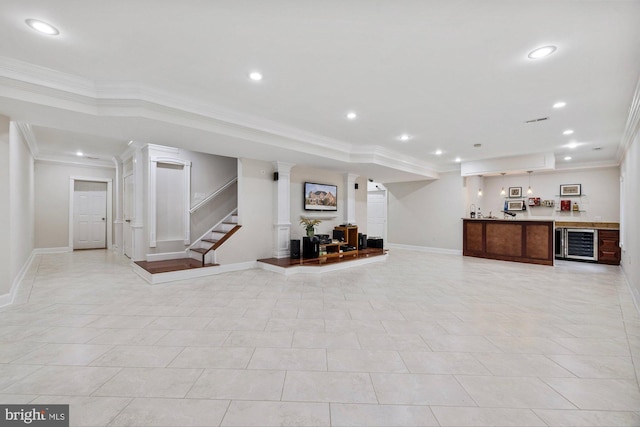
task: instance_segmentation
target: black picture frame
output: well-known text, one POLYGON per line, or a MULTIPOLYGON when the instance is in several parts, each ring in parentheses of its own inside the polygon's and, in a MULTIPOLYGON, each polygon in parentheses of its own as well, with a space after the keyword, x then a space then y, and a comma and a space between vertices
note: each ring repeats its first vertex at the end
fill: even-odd
POLYGON ((560 196, 566 197, 567 196, 581 196, 581 184, 563 184, 565 185, 560 185, 560 196))
POLYGON ((509 187, 508 196, 510 198, 522 198, 522 187, 509 187))

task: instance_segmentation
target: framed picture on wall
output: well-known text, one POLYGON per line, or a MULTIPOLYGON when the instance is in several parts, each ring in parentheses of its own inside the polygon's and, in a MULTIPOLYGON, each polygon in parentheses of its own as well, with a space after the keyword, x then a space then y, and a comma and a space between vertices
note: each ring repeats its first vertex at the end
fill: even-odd
POLYGON ((521 198, 522 196, 522 187, 509 187, 509 191, 508 196, 510 198, 521 198))
POLYGON ((580 196, 581 194, 581 184, 570 184, 566 185, 560 185, 560 196, 580 196))
POLYGON ((516 200, 512 201, 508 201, 507 204, 507 210, 510 211, 520 211, 524 210, 524 200, 516 200))

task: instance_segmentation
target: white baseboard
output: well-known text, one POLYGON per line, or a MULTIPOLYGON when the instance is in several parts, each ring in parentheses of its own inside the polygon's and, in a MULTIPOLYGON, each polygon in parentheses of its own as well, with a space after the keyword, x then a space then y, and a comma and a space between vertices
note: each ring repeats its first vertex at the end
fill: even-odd
POLYGON ((387 254, 383 255, 375 256, 365 258, 365 257, 352 260, 324 265, 304 266, 286 267, 281 267, 266 263, 261 262, 257 262, 259 268, 264 270, 282 274, 286 276, 303 273, 306 274, 319 274, 351 268, 377 262, 383 262, 387 260, 388 256, 387 254))
POLYGON ((52 248, 37 248, 33 250, 33 254, 39 255, 40 254, 49 254, 64 253, 73 252, 73 249, 69 247, 54 247, 52 248))
POLYGON ((175 259, 187 258, 188 256, 186 251, 181 251, 177 252, 162 253, 152 254, 146 254, 146 260, 149 262, 157 261, 161 261, 175 259))
POLYGON ((443 254, 458 255, 462 255, 462 250, 450 249, 439 248, 411 245, 388 243, 386 246, 389 248, 404 249, 425 252, 443 254))
POLYGON ((0 307, 6 306, 14 303, 15 297, 17 293, 18 288, 32 264, 36 254, 36 250, 34 249, 26 261, 17 275, 14 279, 11 286, 10 292, 6 294, 0 295, 0 307))
POLYGON ((132 267, 137 274, 150 284, 158 284, 182 280, 186 280, 220 274, 235 271, 252 269, 257 267, 257 261, 250 261, 248 262, 199 268, 171 272, 151 274, 133 262, 132 267))
POLYGON ((632 287, 631 281, 624 267, 624 265, 621 266, 621 267, 626 284, 629 289, 631 294, 632 300, 638 313, 640 313, 640 289, 638 289, 633 286, 632 287))

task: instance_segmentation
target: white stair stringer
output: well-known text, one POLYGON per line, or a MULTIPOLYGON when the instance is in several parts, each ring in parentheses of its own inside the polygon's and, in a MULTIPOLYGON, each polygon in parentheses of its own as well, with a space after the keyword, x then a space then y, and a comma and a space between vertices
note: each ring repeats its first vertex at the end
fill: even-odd
POLYGON ((227 238, 227 234, 235 232, 238 226, 239 228, 238 221, 237 209, 235 209, 221 221, 214 226, 193 243, 188 249, 189 257, 200 261, 204 264, 215 264, 216 262, 215 250, 212 248, 221 241, 227 238))

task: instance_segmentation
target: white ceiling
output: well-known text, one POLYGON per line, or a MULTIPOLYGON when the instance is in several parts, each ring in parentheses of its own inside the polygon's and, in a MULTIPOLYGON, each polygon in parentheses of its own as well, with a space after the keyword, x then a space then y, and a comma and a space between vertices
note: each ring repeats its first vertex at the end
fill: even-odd
POLYGON ((359 173, 383 181, 435 178, 441 172, 460 169, 454 158, 467 161, 545 152, 555 152, 557 167, 615 164, 640 68, 640 1, 323 0, 115 1, 108 2, 25 0, 3 0, 0 4, 0 113, 31 125, 41 155, 73 155, 78 149, 104 159, 122 152, 129 139, 231 156, 285 161, 359 173), (60 36, 39 35, 24 24, 26 18, 40 18, 60 28, 60 36), (546 59, 530 60, 527 55, 533 48, 551 44, 559 49, 546 59), (247 74, 257 69, 265 75, 261 82, 250 81, 247 74), (550 119, 530 125, 523 122, 542 116, 550 119), (359 114, 355 121, 345 120, 351 109, 359 114), (564 109, 552 109, 553 102, 566 101, 564 109), (406 143, 397 138, 404 132, 412 136, 406 143), (574 135, 562 135, 565 129, 574 129, 574 135), (579 143, 577 148, 566 147, 571 141, 579 143))

